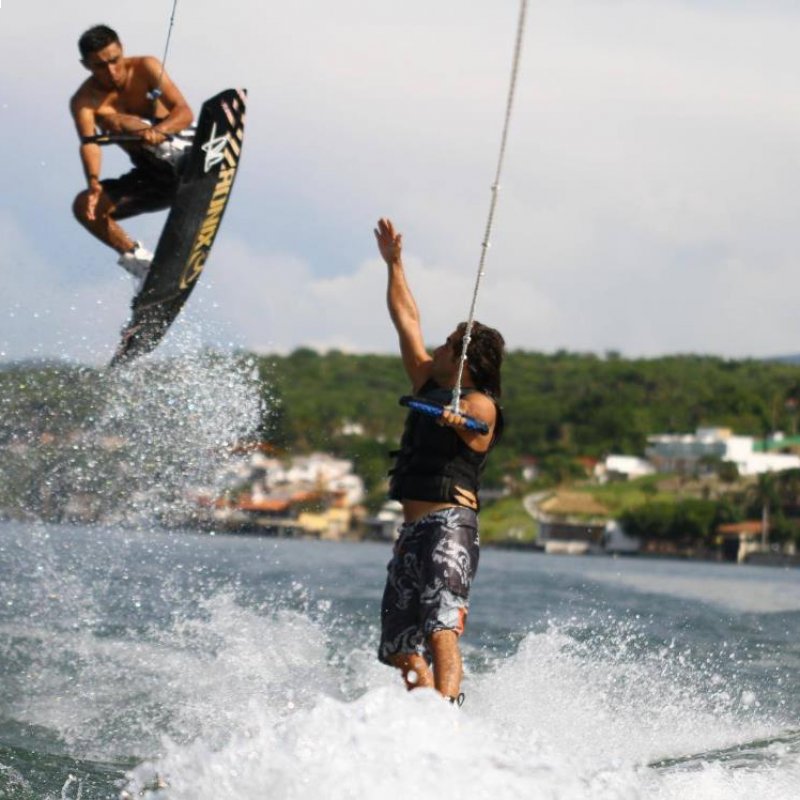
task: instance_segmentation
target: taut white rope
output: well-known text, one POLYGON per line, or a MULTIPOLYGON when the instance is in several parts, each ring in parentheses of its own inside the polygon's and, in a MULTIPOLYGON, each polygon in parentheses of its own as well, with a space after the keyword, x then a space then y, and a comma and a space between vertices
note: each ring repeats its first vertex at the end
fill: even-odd
POLYGON ((451 406, 455 412, 459 414, 461 388, 464 367, 474 321, 474 316, 481 280, 484 274, 484 265, 487 251, 490 246, 490 238, 500 185, 500 179, 504 158, 522 48, 528 0, 521 0, 513 59, 501 141, 494 181, 491 187, 491 200, 481 251, 476 279, 468 319, 466 326, 457 376, 451 400, 451 406))
POLYGON ((155 89, 148 93, 148 97, 154 102, 162 95, 161 88, 170 42, 171 35, 174 24, 177 4, 177 0, 173 0, 172 8, 166 40, 164 54, 161 63, 161 67, 158 82, 155 89))

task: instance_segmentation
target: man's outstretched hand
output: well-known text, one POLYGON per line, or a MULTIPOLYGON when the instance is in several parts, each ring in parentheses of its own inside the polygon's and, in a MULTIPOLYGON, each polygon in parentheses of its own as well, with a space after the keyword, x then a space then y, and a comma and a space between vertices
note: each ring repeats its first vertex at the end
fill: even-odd
POLYGON ((374 231, 380 253, 387 265, 400 262, 402 253, 402 235, 396 231, 391 221, 385 218, 381 218, 378 222, 377 227, 374 231))

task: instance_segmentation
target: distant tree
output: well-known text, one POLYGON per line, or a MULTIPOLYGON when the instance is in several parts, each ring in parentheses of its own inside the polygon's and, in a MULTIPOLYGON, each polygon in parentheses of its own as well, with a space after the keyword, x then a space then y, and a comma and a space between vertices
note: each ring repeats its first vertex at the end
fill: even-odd
POLYGON ((758 474, 756 482, 747 490, 751 509, 760 514, 762 522, 762 536, 761 543, 763 548, 767 547, 769 541, 770 527, 770 517, 772 510, 780 508, 780 502, 777 482, 774 474, 769 472, 758 474))
POLYGON ((690 498, 676 504, 670 528, 670 537, 677 541, 687 540, 693 543, 709 543, 714 531, 714 523, 717 517, 717 503, 707 500, 690 498))
POLYGON ((719 525, 743 521, 744 516, 743 510, 739 504, 727 498, 715 502, 715 513, 711 525, 711 533, 715 532, 719 525))
POLYGON ((728 484, 734 484, 740 477, 738 468, 735 462, 721 460, 717 467, 717 475, 722 482, 728 484))
POLYGON ((672 526, 674 515, 674 505, 669 502, 652 502, 624 511, 620 518, 621 525, 629 535, 646 540, 667 540, 671 538, 672 526))
POLYGON ((777 474, 778 489, 782 508, 786 514, 795 517, 800 516, 800 469, 794 469, 781 472, 777 474))
POLYGON ((769 533, 769 539, 772 543, 779 544, 784 544, 795 539, 798 532, 798 526, 785 518, 783 515, 774 515, 772 518, 769 533))
POLYGON ((557 484, 564 483, 577 478, 585 477, 585 470, 583 466, 573 458, 563 454, 556 453, 545 456, 539 461, 539 469, 541 477, 548 481, 557 484))
POLYGON ((671 541, 677 544, 706 544, 710 542, 717 523, 721 516, 734 513, 731 508, 720 512, 720 504, 710 501, 691 498, 677 503, 665 502, 649 502, 626 511, 620 517, 621 524, 629 534, 647 540, 671 541))

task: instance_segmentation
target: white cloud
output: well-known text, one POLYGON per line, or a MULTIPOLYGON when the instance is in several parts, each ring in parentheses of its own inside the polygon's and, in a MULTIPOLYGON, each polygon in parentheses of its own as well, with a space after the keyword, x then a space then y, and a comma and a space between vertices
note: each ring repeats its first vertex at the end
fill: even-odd
MULTIPOLYGON (((260 352, 287 352, 301 344, 322 349, 338 348, 350 352, 394 350, 397 337, 391 325, 385 303, 386 267, 378 257, 357 264, 352 271, 334 276, 314 276, 308 265, 287 254, 257 254, 245 242, 235 241, 220 247, 204 278, 206 288, 201 302, 208 308, 213 305, 217 315, 224 309, 235 307, 229 338, 234 342, 245 342, 260 352), (246 294, 239 291, 242 284, 251 288, 246 294), (299 340, 294 334, 295 330, 303 332, 299 340)), ((442 325, 436 298, 453 279, 453 275, 444 270, 426 267, 410 255, 407 267, 410 276, 420 284, 419 303, 423 313, 429 311, 430 330, 438 326, 442 339, 448 332, 443 328, 453 323, 452 318, 442 325)))
MULTIPOLYGON (((796 46, 800 9, 779 0, 716 3, 685 0, 568 0, 547 4, 532 2, 501 195, 477 316, 502 329, 512 347, 619 350, 632 354, 690 351, 762 355, 793 351, 800 337, 792 300, 797 291, 798 212, 800 106, 796 103, 796 46)), ((225 85, 246 84, 251 92, 242 171, 206 275, 187 308, 187 318, 210 327, 204 335, 259 349, 289 349, 302 345, 363 350, 395 350, 371 230, 377 216, 390 214, 405 233, 412 287, 418 295, 428 341, 436 342, 468 311, 497 152, 518 3, 409 0, 401 6, 356 0, 303 0, 278 6, 243 0, 222 6, 207 0, 180 4, 167 67, 194 103, 225 85)), ((86 286, 74 266, 84 254, 99 265, 98 249, 68 216, 68 203, 81 179, 65 100, 84 75, 76 61, 75 38, 86 26, 102 20, 117 27, 131 52, 161 52, 171 4, 162 0, 86 0, 64 5, 28 0, 0 10, 0 64, 16 76, 0 93, 0 118, 31 132, 5 168, 23 193, 15 214, 21 239, 15 258, 32 258, 69 294, 72 286, 84 315, 99 298, 114 306, 113 290, 100 278, 86 286), (44 213, 50 235, 32 245, 44 213), (41 175, 33 191, 26 176, 41 175), (50 167, 41 174, 42 150, 50 167)), ((62 346, 74 357, 86 351, 31 324, 18 330, 20 352, 62 346)), ((17 299, 26 314, 40 313, 43 295, 22 293, 17 299)), ((137 220, 134 230, 152 230, 137 220)))
POLYGON ((0 241, 2 245, 2 258, 0 262, 0 283, 3 287, 3 305, 0 314, 0 360, 63 356, 86 363, 103 363, 111 356, 118 340, 119 331, 126 320, 133 282, 117 268, 109 268, 103 272, 92 270, 91 277, 79 285, 67 280, 62 264, 53 263, 40 255, 38 242, 25 236, 16 218, 0 209, 0 241))

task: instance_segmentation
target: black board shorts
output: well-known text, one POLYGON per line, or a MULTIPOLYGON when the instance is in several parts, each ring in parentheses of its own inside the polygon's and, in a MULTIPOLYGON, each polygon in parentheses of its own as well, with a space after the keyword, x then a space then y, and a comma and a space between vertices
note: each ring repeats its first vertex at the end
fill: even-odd
POLYGON ((141 162, 128 172, 117 178, 104 179, 100 182, 104 191, 115 207, 111 216, 115 219, 119 220, 145 213, 153 212, 171 208, 176 196, 180 174, 174 167, 167 163, 157 163, 141 162))
POLYGON ((427 643, 428 637, 437 630, 453 630, 460 636, 464 629, 469 605, 469 593, 479 562, 479 539, 477 514, 469 508, 455 507, 433 512, 413 522, 403 524, 387 569, 388 573, 381 609, 381 637, 378 656, 380 661, 390 664, 392 657, 401 654, 419 653, 430 662, 431 658, 427 643))

